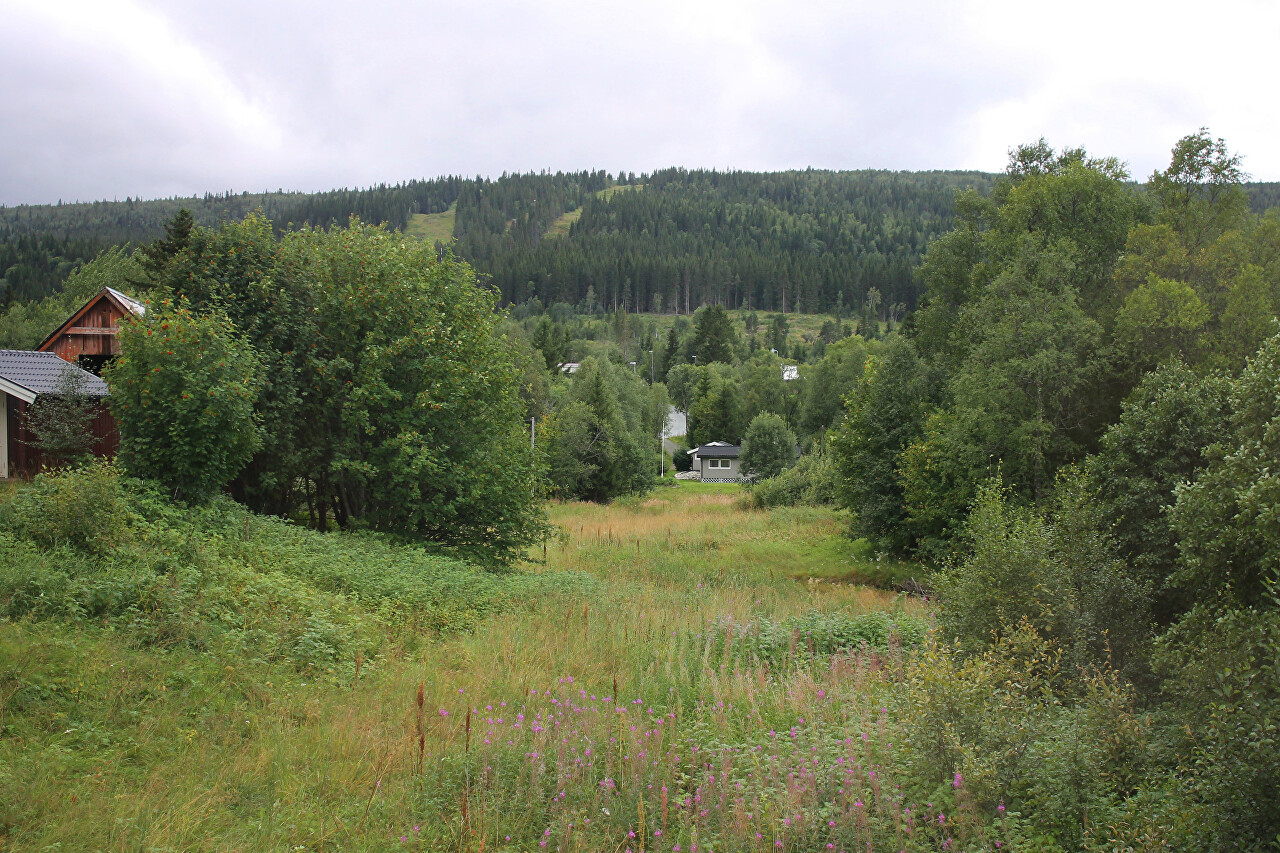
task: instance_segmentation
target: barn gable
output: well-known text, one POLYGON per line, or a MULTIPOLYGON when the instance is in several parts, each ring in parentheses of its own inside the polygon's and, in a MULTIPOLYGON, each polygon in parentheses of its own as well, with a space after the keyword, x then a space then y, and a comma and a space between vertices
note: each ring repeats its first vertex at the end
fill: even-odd
POLYGON ((145 304, 115 289, 107 287, 91 299, 45 339, 37 349, 42 352, 49 352, 68 362, 75 363, 96 374, 119 353, 117 327, 120 320, 129 315, 140 316, 145 313, 145 304))

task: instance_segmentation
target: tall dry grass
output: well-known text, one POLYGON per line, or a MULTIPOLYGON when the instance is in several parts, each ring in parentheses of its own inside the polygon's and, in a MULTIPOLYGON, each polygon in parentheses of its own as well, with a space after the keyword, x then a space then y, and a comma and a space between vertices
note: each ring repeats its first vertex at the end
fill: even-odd
MULTIPOLYGON (((923 614, 923 605, 864 587, 808 581, 842 552, 840 519, 825 510, 750 512, 738 508, 731 490, 689 489, 604 507, 571 503, 552 507, 562 538, 530 555, 533 572, 587 571, 603 582, 593 596, 551 596, 524 601, 465 635, 389 644, 386 655, 364 662, 350 682, 309 681, 255 658, 252 647, 233 660, 132 647, 127 638, 107 631, 75 637, 33 622, 0 626, 6 657, 40 656, 43 661, 0 679, 7 717, 24 712, 13 700, 39 675, 43 689, 66 691, 69 699, 20 742, 0 737, 0 784, 16 801, 0 807, 0 849, 153 850, 595 850, 718 849, 803 849, 828 835, 846 848, 865 827, 852 811, 820 831, 827 797, 858 798, 833 769, 856 754, 861 772, 884 757, 848 738, 876 732, 879 685, 895 651, 805 657, 805 639, 797 637, 783 667, 757 663, 722 626, 786 620, 813 611, 851 615, 888 609, 907 619, 923 614), (787 774, 816 772, 806 760, 823 760, 822 778, 797 791, 787 774), (701 816, 680 798, 709 795, 713 783, 717 808, 701 816), (762 753, 777 732, 797 731, 786 750, 762 753), (511 728, 515 714, 542 721, 539 731, 511 728), (733 783, 751 793, 734 806, 733 783), (805 828, 786 832, 796 814, 805 828), (587 748, 597 757, 575 764, 587 748)), ((891 798, 874 801, 897 821, 904 806, 891 798)))

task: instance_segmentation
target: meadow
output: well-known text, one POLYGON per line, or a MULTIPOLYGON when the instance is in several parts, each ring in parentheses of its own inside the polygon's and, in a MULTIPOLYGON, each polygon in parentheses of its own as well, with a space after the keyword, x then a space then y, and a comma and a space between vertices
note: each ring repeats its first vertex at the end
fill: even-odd
POLYGON ((892 819, 907 830, 901 797, 883 789, 874 767, 887 761, 881 679, 928 630, 928 604, 855 582, 881 567, 842 535, 847 519, 828 509, 745 510, 736 485, 674 484, 608 506, 557 503, 550 513, 561 534, 516 573, 490 574, 376 539, 298 530, 221 503, 201 512, 164 509, 154 496, 120 493, 110 473, 97 475, 98 496, 129 519, 102 538, 79 541, 56 530, 82 528, 96 510, 77 504, 66 481, 9 494, 0 521, 6 547, 0 592, 0 850, 588 850, 863 849, 870 821, 892 819), (33 511, 53 520, 42 534, 26 526, 33 511))

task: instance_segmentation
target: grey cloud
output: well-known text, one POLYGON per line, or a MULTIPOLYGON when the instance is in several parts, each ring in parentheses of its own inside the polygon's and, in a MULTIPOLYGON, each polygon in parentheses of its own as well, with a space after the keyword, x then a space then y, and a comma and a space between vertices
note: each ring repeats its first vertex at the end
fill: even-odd
MULTIPOLYGON (((1002 45, 974 33, 957 4, 915 1, 900 3, 723 4, 719 11, 695 4, 389 2, 377 4, 195 1, 144 5, 197 53, 219 83, 205 87, 198 78, 161 74, 107 40, 69 43, 26 12, 0 31, 0 105, 9 128, 0 138, 0 203, 283 187, 313 190, 451 173, 496 175, 504 171, 595 168, 645 170, 671 165, 749 168, 1001 168, 1008 139, 996 150, 974 153, 973 122, 986 109, 1035 97, 1048 72, 1033 46, 1002 45), (237 125, 235 104, 213 103, 227 86, 268 126, 237 125)), ((1151 149, 1151 126, 1163 133, 1154 153, 1159 160, 1175 138, 1201 124, 1171 83, 1143 111, 1144 132, 1110 134, 1128 150, 1151 149)), ((1090 139, 1050 140, 1058 144, 1091 143, 1090 139)), ((1088 128, 1087 104, 1075 104, 1088 128)))

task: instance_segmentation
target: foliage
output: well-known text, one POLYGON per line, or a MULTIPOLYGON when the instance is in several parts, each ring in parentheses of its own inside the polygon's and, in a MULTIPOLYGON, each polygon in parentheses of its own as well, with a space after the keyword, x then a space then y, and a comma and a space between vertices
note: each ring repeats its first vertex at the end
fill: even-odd
POLYGON ((746 499, 753 508, 766 508, 784 506, 826 506, 836 504, 838 491, 838 472, 830 457, 819 448, 798 458, 795 465, 775 476, 753 483, 746 499))
POLYGON ((0 507, 0 525, 18 538, 29 540, 39 547, 53 550, 63 545, 94 555, 109 554, 129 541, 135 518, 129 504, 127 491, 119 470, 114 464, 99 461, 82 468, 39 474, 25 487, 12 494, 0 507))
POLYGON ((1008 490, 993 481, 981 486, 963 534, 965 548, 933 580, 944 606, 939 621, 941 636, 968 651, 986 649, 1025 625, 1064 651, 1073 665, 1093 669, 1107 665, 1141 671, 1144 643, 1150 638, 1147 589, 1128 574, 1125 564, 1117 558, 1088 480, 1074 472, 1061 478, 1052 515, 1015 504, 1008 490))
POLYGON ((756 416, 749 424, 743 442, 740 461, 743 469, 747 474, 764 479, 778 476, 796 463, 796 436, 778 415, 766 412, 756 416))
POLYGON ((87 374, 78 370, 66 369, 61 372, 54 392, 39 396, 28 411, 26 423, 34 438, 33 445, 41 451, 47 465, 59 462, 72 464, 82 461, 89 454, 96 440, 91 428, 98 409, 99 401, 86 393, 87 374))
POLYGON ((811 611, 781 620, 757 618, 742 622, 722 617, 708 628, 705 643, 699 635, 686 636, 685 641, 692 642, 716 664, 764 665, 774 670, 819 665, 837 653, 869 649, 888 650, 893 646, 913 648, 926 640, 928 625, 921 619, 882 611, 853 615, 811 611))
POLYGON ((102 244, 99 239, 56 235, 51 232, 27 234, 0 226, 0 305, 7 307, 18 304, 38 302, 57 292, 69 275, 100 252, 102 244))
POLYGON ((546 423, 546 441, 549 446, 549 477, 553 492, 558 497, 605 501, 624 495, 646 491, 650 487, 657 469, 656 447, 659 421, 643 405, 641 398, 648 394, 643 382, 627 371, 620 370, 606 361, 586 359, 572 378, 569 388, 546 423))
POLYGON ((1182 567, 1173 580, 1192 600, 1207 601, 1218 597, 1237 606, 1251 606, 1269 599, 1269 591, 1280 576, 1280 533, 1274 509, 1280 501, 1273 475, 1280 446, 1280 337, 1269 339, 1247 365, 1236 384, 1230 400, 1231 431, 1194 482, 1179 487, 1172 515, 1182 555, 1182 567))
POLYGON ((974 656, 942 642, 929 643, 907 669, 895 712, 904 721, 894 768, 903 780, 906 797, 929 796, 936 805, 941 798, 950 819, 971 815, 1019 816, 1025 842, 1012 849, 1081 850, 1090 836, 1105 835, 1112 810, 1145 774, 1149 723, 1135 708, 1134 693, 1111 672, 1088 675, 1074 688, 1063 683, 1073 679, 1058 649, 1025 623, 1014 627, 990 649, 974 656))
POLYGON ((1178 774, 1167 787, 1166 820, 1181 831, 1183 849, 1247 850, 1264 849, 1280 835, 1280 810, 1272 793, 1280 782, 1280 748, 1276 736, 1276 709, 1280 700, 1280 603, 1272 597, 1263 608, 1248 607, 1217 610, 1199 605, 1162 640, 1158 652, 1158 664, 1165 678, 1164 693, 1183 728, 1170 731, 1171 746, 1179 756, 1178 774))
POLYGON ((1147 375, 1123 404, 1121 418, 1103 435, 1098 452, 1084 464, 1096 489, 1102 515, 1112 520, 1112 530, 1119 552, 1131 567, 1137 582, 1152 590, 1154 613, 1165 626, 1187 605, 1168 584, 1178 565, 1178 537, 1170 512, 1179 486, 1193 481, 1206 464, 1205 451, 1223 438, 1228 426, 1230 382, 1220 375, 1199 377, 1186 366, 1175 361, 1147 375))
POLYGON ((1152 273, 1147 282, 1128 295, 1116 318, 1115 336, 1119 349, 1131 370, 1140 375, 1173 358, 1189 359, 1210 317, 1208 309, 1191 287, 1183 282, 1160 278, 1152 273))
POLYGON ((700 309, 695 315, 693 346, 696 356, 703 365, 715 362, 732 363, 737 343, 736 333, 723 307, 718 305, 712 305, 700 309))
POLYGON ((126 470, 135 476, 153 479, 169 488, 175 496, 197 502, 209 499, 248 463, 259 443, 254 405, 261 379, 261 365, 252 347, 239 338, 225 316, 195 314, 187 307, 168 303, 152 306, 143 318, 126 318, 119 331, 121 356, 105 373, 112 390, 111 407, 120 431, 120 455, 126 470))
POLYGON ((892 335, 877 354, 869 358, 860 381, 847 399, 847 415, 830 435, 828 443, 833 460, 839 470, 841 503, 854 512, 854 527, 858 534, 886 540, 896 549, 904 549, 909 542, 902 536, 901 521, 904 517, 902 487, 898 472, 902 452, 920 436, 932 396, 932 389, 926 366, 919 357, 913 344, 900 336, 892 335))
POLYGON ((1248 197, 1241 185, 1245 177, 1239 155, 1230 153, 1224 140, 1212 138, 1206 127, 1196 133, 1183 138, 1173 147, 1170 166, 1166 170, 1154 173, 1150 179, 1151 190, 1160 203, 1160 218, 1174 227, 1192 249, 1199 248, 1217 238, 1222 232, 1238 226, 1248 209, 1248 197))
POLYGON ((327 536, 251 514, 222 497, 196 508, 176 508, 148 482, 125 478, 113 465, 103 463, 85 468, 41 475, 0 502, 0 537, 7 541, 0 573, 0 614, 13 619, 107 620, 133 632, 141 642, 234 650, 241 643, 269 645, 254 652, 293 661, 298 667, 347 671, 358 648, 368 657, 383 640, 378 629, 416 628, 437 631, 468 629, 535 589, 583 588, 584 578, 568 575, 543 580, 522 574, 496 574, 369 534, 327 536))
POLYGON ((472 269, 446 253, 353 220, 349 227, 295 232, 278 241, 264 217, 253 215, 213 230, 198 227, 156 275, 154 287, 187 300, 194 312, 227 315, 260 356, 265 381, 254 412, 261 426, 261 446, 232 487, 232 493, 256 510, 284 515, 305 511, 313 526, 326 530, 331 514, 341 527, 359 526, 421 538, 488 562, 506 562, 545 532, 535 486, 536 468, 528 447, 526 412, 537 403, 529 396, 538 383, 519 380, 530 371, 528 361, 502 332, 493 293, 477 287, 472 269))
POLYGON ((714 441, 725 441, 732 444, 739 442, 745 432, 747 425, 741 389, 734 373, 727 365, 716 363, 697 367, 692 402, 688 410, 688 441, 694 447, 714 441))
MULTIPOLYGON (((1080 426, 1091 421, 1088 392, 1101 370, 1099 326, 1079 306, 1071 280, 1078 270, 1058 253, 1043 253, 1029 248, 975 300, 961 311, 961 324, 972 330, 966 362, 951 376, 949 393, 955 417, 946 421, 946 433, 921 451, 928 458, 940 451, 969 466, 956 485, 964 491, 989 474, 991 460, 1003 460, 1006 481, 1033 498, 1043 497, 1058 467, 1080 455, 1080 426)), ((939 486, 922 487, 908 477, 903 487, 910 504, 912 491, 939 486)), ((911 471, 928 479, 933 468, 931 461, 911 471)), ((953 505, 964 505, 964 496, 947 501, 953 505)))
POLYGON ((871 347, 862 338, 851 336, 827 346, 823 357, 805 374, 804 395, 798 424, 804 433, 814 435, 822 433, 836 425, 844 414, 843 407, 846 397, 857 387, 863 376, 865 364, 872 355, 880 351, 879 347, 871 347))

